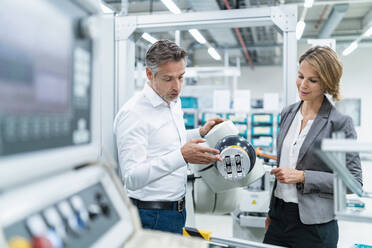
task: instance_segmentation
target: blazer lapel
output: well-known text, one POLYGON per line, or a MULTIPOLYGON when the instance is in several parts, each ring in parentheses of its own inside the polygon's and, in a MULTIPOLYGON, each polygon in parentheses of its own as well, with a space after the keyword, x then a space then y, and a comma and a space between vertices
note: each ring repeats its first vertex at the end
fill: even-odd
MULTIPOLYGON (((280 157, 281 149, 282 149, 282 145, 290 127, 296 115, 296 114, 302 103, 302 101, 301 101, 296 104, 293 107, 288 114, 288 116, 282 123, 280 127, 281 131, 280 134, 282 134, 278 136, 277 145, 277 150, 278 158, 280 157)), ((279 164, 279 159, 278 162, 279 164)))
POLYGON ((297 168, 300 162, 312 144, 318 136, 319 133, 325 125, 327 123, 329 114, 332 107, 331 103, 329 101, 325 95, 324 99, 320 109, 302 145, 300 149, 296 168, 297 168))

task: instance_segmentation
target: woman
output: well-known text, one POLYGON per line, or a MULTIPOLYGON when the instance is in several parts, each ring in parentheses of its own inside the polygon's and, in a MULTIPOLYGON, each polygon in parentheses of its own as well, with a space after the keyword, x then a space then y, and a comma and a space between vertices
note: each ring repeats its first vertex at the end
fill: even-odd
MULTIPOLYGON (((314 153, 314 144, 324 138, 330 138, 333 132, 342 131, 346 138, 356 138, 356 133, 351 118, 338 112, 334 106, 330 103, 325 94, 331 95, 335 101, 340 100, 340 79, 342 75, 342 66, 335 52, 331 48, 318 46, 310 49, 301 56, 299 60, 300 65, 296 82, 301 101, 287 107, 282 111, 280 129, 277 140, 277 150, 279 166, 270 172, 276 177, 268 216, 266 220, 266 231, 264 243, 279 245, 289 247, 328 247, 326 248, 337 247, 338 237, 338 227, 337 222, 334 218, 333 193, 333 173, 314 153)), ((346 160, 347 167, 358 182, 362 183, 362 174, 359 155, 355 153, 346 153, 346 160)))

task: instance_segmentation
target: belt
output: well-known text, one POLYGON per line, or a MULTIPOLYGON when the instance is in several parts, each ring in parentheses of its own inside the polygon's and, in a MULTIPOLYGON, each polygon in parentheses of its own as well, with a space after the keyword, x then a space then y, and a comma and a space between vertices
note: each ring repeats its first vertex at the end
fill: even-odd
POLYGON ((168 210, 178 210, 176 211, 181 212, 184 210, 185 206, 185 199, 183 196, 183 198, 177 201, 142 201, 134 198, 130 198, 132 202, 137 208, 142 209, 149 209, 168 210))

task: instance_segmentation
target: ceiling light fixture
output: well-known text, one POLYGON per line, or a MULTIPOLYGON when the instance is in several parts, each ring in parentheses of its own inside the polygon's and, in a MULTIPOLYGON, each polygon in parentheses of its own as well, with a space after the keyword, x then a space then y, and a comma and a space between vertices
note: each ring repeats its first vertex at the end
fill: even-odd
POLYGON ((205 44, 207 41, 206 40, 200 32, 196 29, 190 29, 189 32, 200 44, 205 44))
POLYGON ((177 6, 172 0, 161 0, 164 5, 173 13, 176 14, 180 14, 181 12, 181 11, 177 6))
MULTIPOLYGON (((213 59, 217 60, 221 60, 221 57, 216 50, 216 49, 211 46, 197 29, 190 29, 189 31, 192 36, 200 43, 202 44, 206 44, 209 48, 208 47, 208 52, 213 59)), ((172 0, 161 0, 161 1, 172 13, 176 14, 180 14, 182 12, 172 0)))
POLYGON ((217 60, 221 60, 221 57, 218 53, 215 48, 211 47, 209 47, 208 50, 208 52, 213 59, 217 60))
POLYGON ((363 35, 363 36, 368 37, 372 36, 372 25, 363 35))
POLYGON ((142 38, 153 44, 158 41, 158 40, 149 34, 147 33, 143 33, 142 38))
POLYGON ((344 50, 342 54, 344 55, 342 56, 346 56, 353 52, 358 46, 358 41, 355 41, 353 42, 344 50))
POLYGON ((106 14, 112 14, 114 11, 105 4, 101 2, 100 1, 100 6, 103 13, 106 14))
POLYGON ((296 28, 296 39, 299 40, 300 40, 303 34, 306 24, 304 21, 301 20, 297 23, 296 28))
POLYGON ((304 7, 307 8, 311 8, 313 4, 314 0, 305 0, 304 7))
POLYGON ((306 26, 305 20, 308 9, 312 6, 313 2, 313 0, 305 0, 304 8, 302 12, 301 18, 300 19, 297 23, 296 28, 296 39, 299 40, 300 40, 302 36, 306 26))

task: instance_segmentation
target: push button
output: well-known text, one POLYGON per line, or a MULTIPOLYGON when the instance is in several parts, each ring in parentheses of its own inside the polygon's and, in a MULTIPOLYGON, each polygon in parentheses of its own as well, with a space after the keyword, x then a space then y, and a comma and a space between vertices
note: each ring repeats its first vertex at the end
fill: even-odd
POLYGON ((100 206, 99 206, 96 204, 93 204, 89 205, 88 210, 89 212, 89 216, 90 220, 94 221, 99 215, 100 213, 101 215, 101 210, 100 206))
POLYGON ((103 214, 105 217, 109 217, 111 213, 109 205, 105 202, 103 195, 100 193, 96 193, 95 197, 98 203, 100 210, 103 214))
POLYGON ((42 236, 46 233, 47 229, 47 226, 40 215, 37 214, 30 217, 26 220, 26 224, 32 236, 36 237, 38 236, 42 236))
POLYGON ((33 240, 32 244, 32 248, 53 248, 53 246, 51 242, 46 237, 40 236, 42 237, 34 237, 33 240))
POLYGON ((70 231, 75 234, 78 234, 79 230, 79 227, 77 219, 73 211, 67 201, 63 201, 59 203, 57 207, 61 214, 65 220, 70 231))
POLYGON ((8 247, 11 248, 31 248, 31 244, 26 238, 17 236, 12 238, 11 238, 9 242, 8 243, 8 247))
POLYGON ((63 242, 61 238, 54 230, 50 229, 46 232, 45 236, 51 243, 53 248, 62 248, 63 246, 63 242))
POLYGON ((65 239, 66 237, 66 228, 63 222, 63 221, 57 211, 54 207, 50 207, 44 211, 44 216, 48 225, 55 230, 55 231, 61 239, 65 239))
POLYGON ((88 225, 89 219, 89 215, 84 203, 80 196, 76 196, 78 195, 74 196, 70 199, 72 207, 75 212, 78 216, 78 224, 83 228, 84 228, 88 225))

